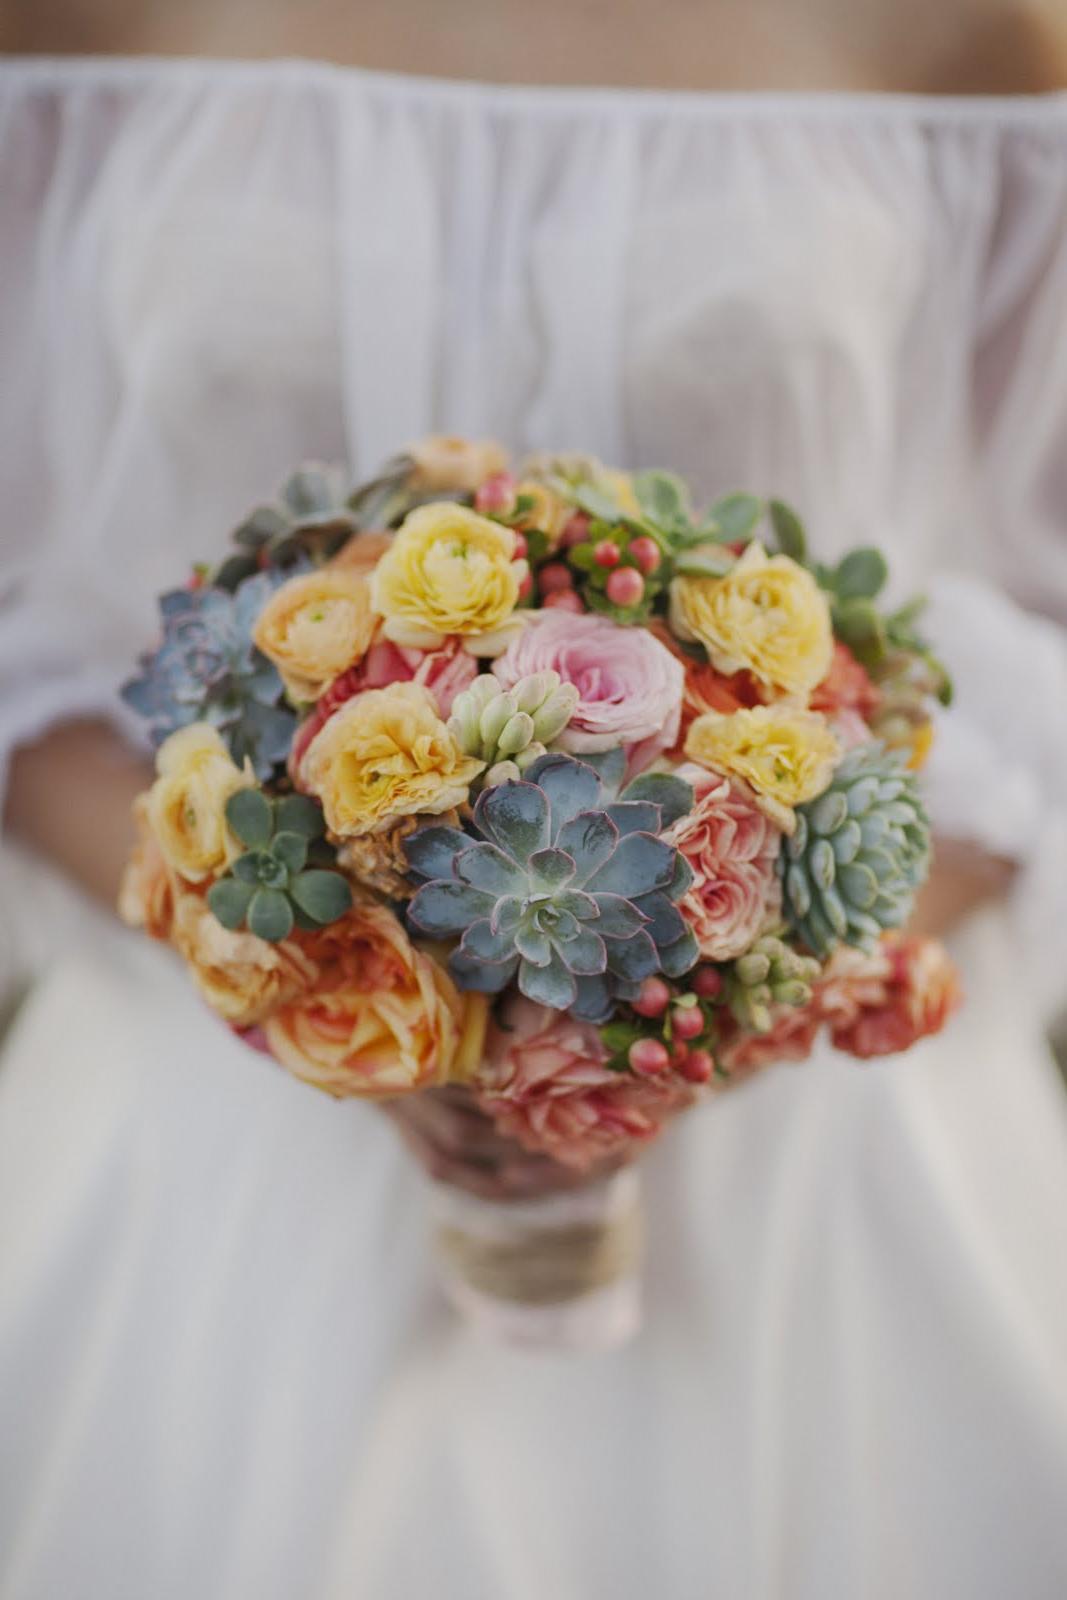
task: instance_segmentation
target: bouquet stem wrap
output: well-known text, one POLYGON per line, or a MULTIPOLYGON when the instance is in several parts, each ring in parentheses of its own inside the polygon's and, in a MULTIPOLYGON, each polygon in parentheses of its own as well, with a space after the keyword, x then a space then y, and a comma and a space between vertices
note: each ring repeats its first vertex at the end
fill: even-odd
POLYGON ((431 1212, 438 1269, 446 1295, 479 1332, 515 1343, 567 1350, 605 1349, 624 1343, 638 1331, 641 1318, 641 1270, 644 1228, 640 1186, 636 1172, 628 1170, 579 1190, 523 1202, 493 1203, 441 1185, 431 1190, 431 1212))

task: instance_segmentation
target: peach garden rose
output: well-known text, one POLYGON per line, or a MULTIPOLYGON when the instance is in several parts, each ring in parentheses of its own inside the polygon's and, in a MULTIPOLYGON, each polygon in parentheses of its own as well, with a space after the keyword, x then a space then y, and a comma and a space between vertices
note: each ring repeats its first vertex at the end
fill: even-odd
POLYGON ((677 773, 694 787, 694 806, 665 836, 680 850, 694 872, 693 882, 678 906, 695 935, 702 957, 723 962, 741 955, 766 928, 778 919, 781 909, 781 885, 775 866, 782 841, 780 831, 759 809, 741 783, 703 770, 694 764, 684 764, 677 773))

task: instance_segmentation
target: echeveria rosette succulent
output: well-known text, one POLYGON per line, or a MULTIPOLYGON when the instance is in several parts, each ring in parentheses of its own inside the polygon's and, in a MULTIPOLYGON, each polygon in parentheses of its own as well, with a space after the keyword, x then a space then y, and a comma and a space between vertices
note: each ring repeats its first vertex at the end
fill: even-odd
POLYGON ((290 574, 299 565, 327 560, 362 526, 353 504, 344 470, 318 463, 308 463, 296 469, 285 481, 274 501, 257 506, 231 535, 239 550, 225 560, 214 575, 213 585, 231 591, 262 569, 282 569, 290 574))
POLYGON ((432 938, 463 937, 449 961, 459 987, 496 994, 514 980, 528 999, 595 1023, 611 1017, 617 1000, 635 998, 644 979, 658 973, 679 977, 697 963, 697 947, 675 904, 690 884, 691 872, 680 853, 657 834, 691 804, 689 785, 670 775, 647 775, 626 789, 618 800, 605 800, 599 775, 589 763, 561 754, 547 754, 530 767, 523 781, 506 781, 482 792, 473 811, 472 835, 453 828, 428 826, 404 843, 413 873, 425 880, 407 908, 413 925, 432 938))
POLYGON ((841 942, 871 950, 884 930, 903 926, 911 912, 916 892, 926 876, 930 854, 930 828, 914 775, 905 768, 904 757, 873 741, 850 752, 838 767, 828 788, 819 797, 796 808, 796 830, 784 843, 779 859, 785 915, 792 929, 807 948, 823 959, 841 942))
POLYGON ((157 649, 140 657, 140 673, 123 686, 121 696, 135 711, 149 721, 151 742, 158 747, 175 730, 201 720, 217 728, 239 766, 247 755, 258 778, 266 779, 285 762, 296 726, 296 716, 282 703, 284 688, 276 668, 251 642, 255 620, 285 574, 265 571, 241 583, 233 595, 217 587, 170 591, 159 599, 164 638, 157 649))
POLYGON ((352 892, 345 877, 325 865, 335 859, 324 839, 325 826, 321 809, 310 798, 296 794, 273 801, 257 789, 241 789, 226 804, 226 819, 233 834, 248 848, 233 863, 230 873, 218 879, 207 893, 208 906, 222 925, 231 931, 246 926, 251 933, 272 943, 288 937, 295 925, 310 932, 337 920, 352 907, 352 892))

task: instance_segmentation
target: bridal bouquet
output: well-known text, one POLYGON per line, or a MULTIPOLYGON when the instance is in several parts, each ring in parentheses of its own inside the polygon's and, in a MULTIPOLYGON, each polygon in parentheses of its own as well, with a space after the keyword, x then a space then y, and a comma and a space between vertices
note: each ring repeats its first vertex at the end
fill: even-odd
POLYGON ((901 1050, 942 1026, 957 1001, 956 979, 941 947, 903 932, 930 858, 929 829, 914 777, 930 742, 930 701, 949 694, 945 674, 915 630, 919 606, 880 607, 887 566, 876 549, 857 549, 831 568, 810 555, 800 519, 782 503, 736 493, 698 513, 679 479, 655 470, 630 476, 578 455, 537 458, 515 477, 497 446, 435 437, 353 490, 332 470, 306 466, 234 532, 232 553, 162 598, 162 641, 122 692, 150 724, 159 776, 136 806, 140 838, 122 893, 124 916, 178 949, 209 1005, 285 1068, 334 1096, 390 1097, 458 1083, 520 1144, 584 1171, 653 1137, 680 1108, 767 1064, 806 1057, 824 1028, 837 1048, 864 1059, 901 1050))

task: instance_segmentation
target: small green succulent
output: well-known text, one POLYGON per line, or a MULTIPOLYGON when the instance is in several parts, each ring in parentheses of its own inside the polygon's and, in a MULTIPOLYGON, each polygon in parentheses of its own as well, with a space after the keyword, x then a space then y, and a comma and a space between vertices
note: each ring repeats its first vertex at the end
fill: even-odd
POLYGON ((578 688, 562 682, 557 672, 551 670, 525 676, 507 692, 492 674, 483 674, 454 699, 448 726, 465 753, 488 763, 481 782, 487 786, 518 777, 544 753, 566 726, 579 700, 578 688))
POLYGON ((324 822, 320 808, 309 798, 296 794, 272 801, 259 789, 245 788, 232 795, 226 805, 226 818, 231 831, 248 849, 233 862, 231 872, 215 881, 208 893, 208 904, 219 922, 230 931, 246 926, 251 933, 273 943, 288 937, 294 926, 313 931, 342 917, 352 905, 351 887, 341 874, 315 863, 334 860, 324 837, 324 822))
POLYGON ((423 882, 407 909, 414 927, 433 938, 463 937, 449 964, 461 987, 495 994, 516 978, 521 993, 542 1004, 598 1023, 611 1016, 616 1000, 635 998, 644 979, 659 972, 679 977, 696 963, 699 951, 676 905, 693 879, 682 855, 657 834, 692 805, 691 787, 672 775, 646 775, 613 800, 605 798, 600 777, 590 764, 559 753, 539 757, 521 781, 507 781, 482 791, 475 806, 471 834, 438 825, 421 830, 403 843, 412 870, 423 882))
POLYGON ((812 986, 821 969, 819 961, 801 954, 775 935, 769 934, 757 939, 749 951, 731 963, 726 971, 723 998, 739 1025, 758 1033, 767 1032, 772 1025, 771 1005, 805 1006, 812 997, 812 986))

